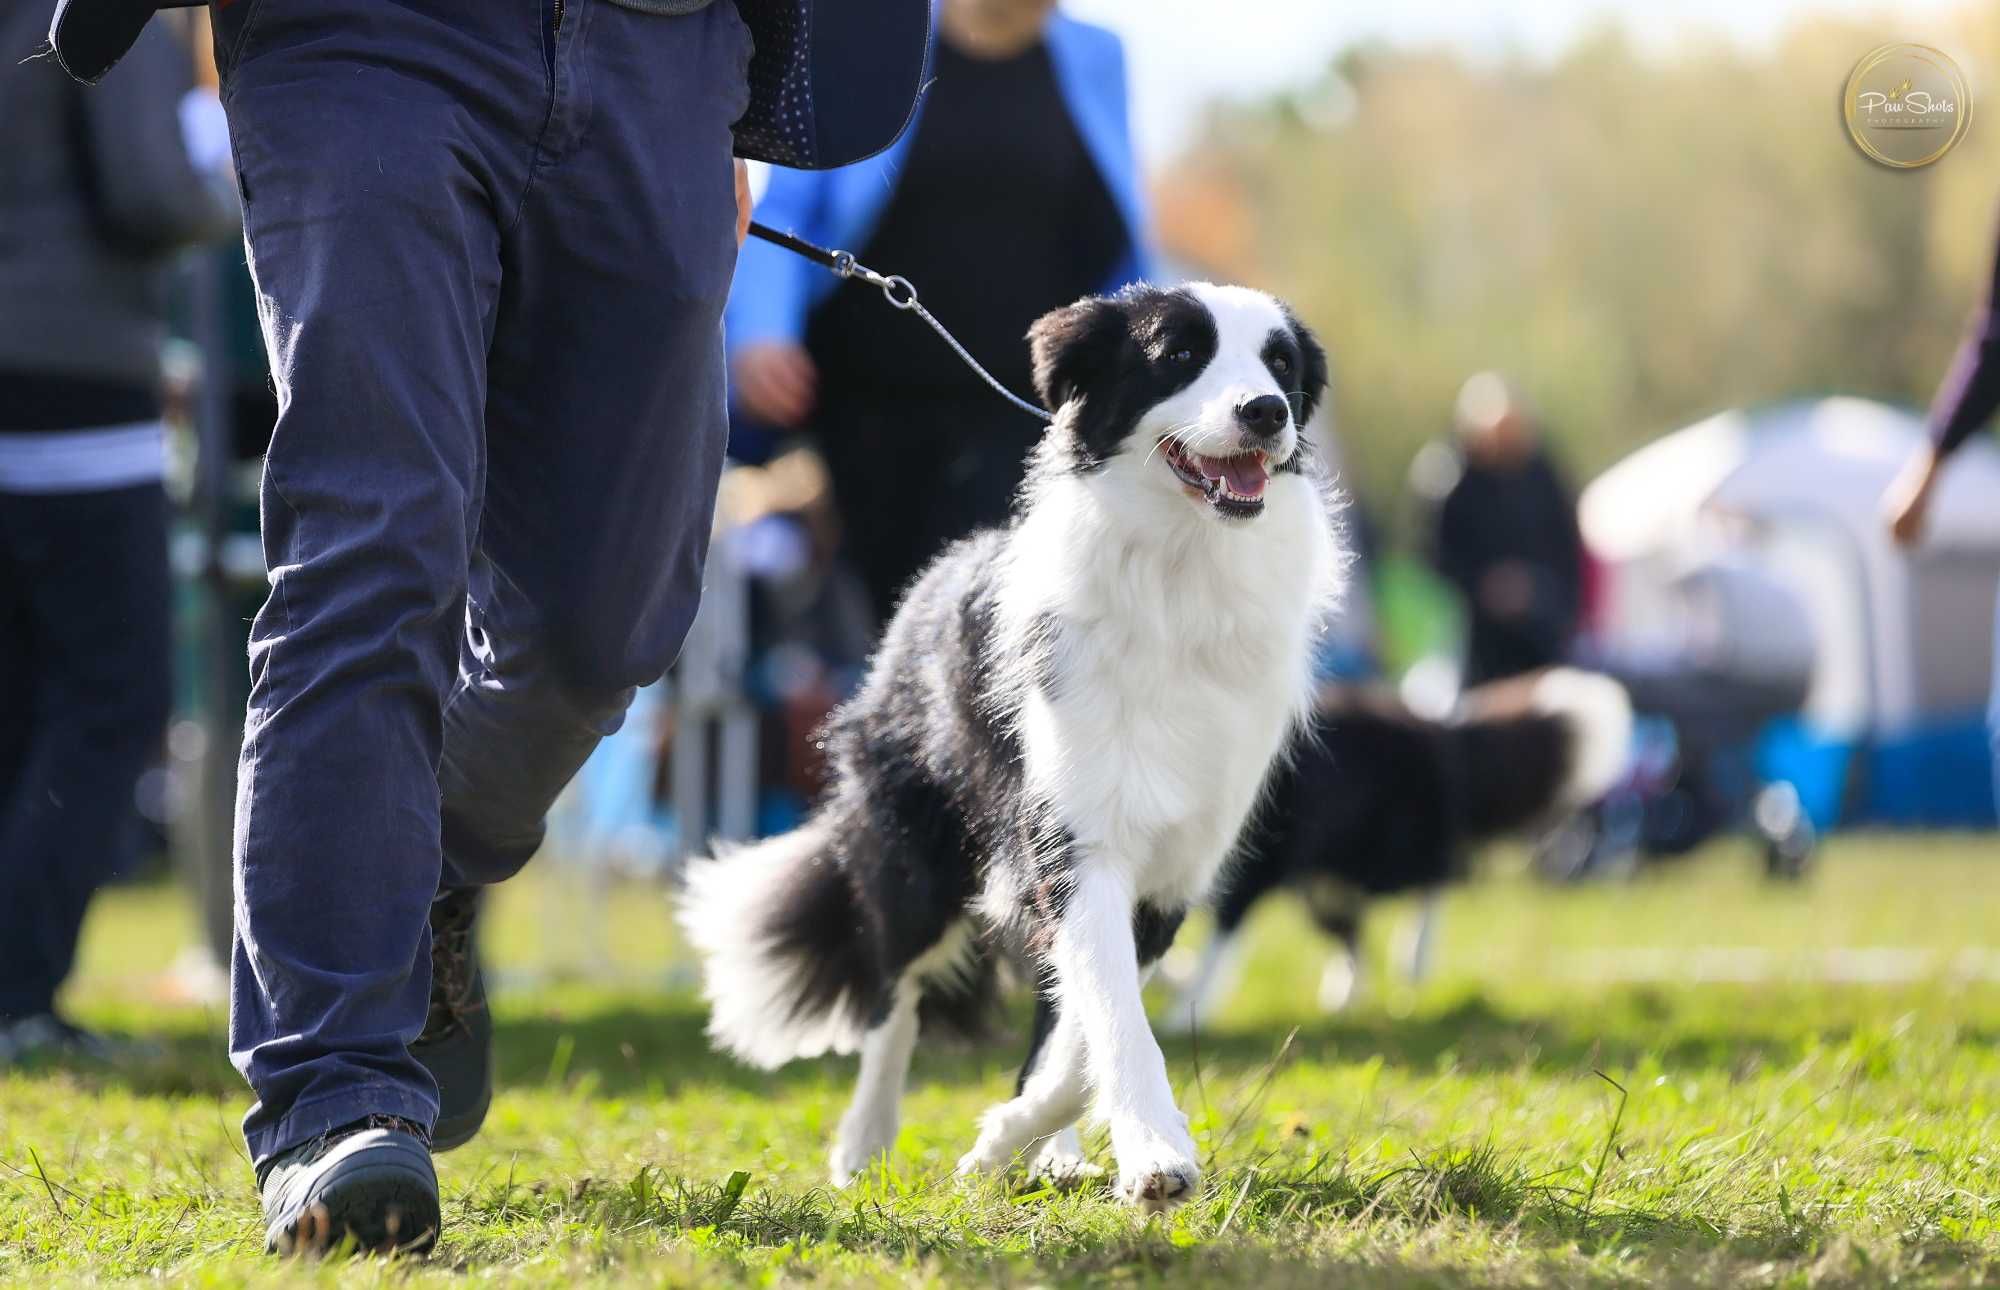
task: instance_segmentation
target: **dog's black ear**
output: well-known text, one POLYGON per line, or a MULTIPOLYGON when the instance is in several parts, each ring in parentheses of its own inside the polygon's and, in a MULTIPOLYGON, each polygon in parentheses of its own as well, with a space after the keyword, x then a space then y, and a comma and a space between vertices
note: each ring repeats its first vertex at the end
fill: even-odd
POLYGON ((1129 341, 1129 320, 1122 304, 1110 298, 1090 297, 1042 316, 1028 330, 1034 387, 1043 404, 1053 413, 1088 389, 1096 377, 1112 370, 1129 341))
POLYGON ((1301 394, 1298 424, 1303 426, 1309 423, 1325 395, 1330 376, 1326 352, 1311 329, 1304 324, 1287 308, 1284 313, 1300 352, 1302 361, 1299 381, 1301 394))

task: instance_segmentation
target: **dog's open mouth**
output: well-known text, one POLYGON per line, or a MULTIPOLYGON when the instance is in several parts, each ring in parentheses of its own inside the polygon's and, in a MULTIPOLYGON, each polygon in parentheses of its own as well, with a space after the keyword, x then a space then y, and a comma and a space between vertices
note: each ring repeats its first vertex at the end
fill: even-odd
POLYGON ((1217 512, 1227 516, 1245 518, 1259 514, 1264 507, 1264 493, 1269 480, 1268 456, 1260 450, 1250 450, 1226 457, 1214 457, 1193 452, 1174 439, 1161 440, 1160 451, 1163 459, 1183 484, 1201 494, 1217 512))

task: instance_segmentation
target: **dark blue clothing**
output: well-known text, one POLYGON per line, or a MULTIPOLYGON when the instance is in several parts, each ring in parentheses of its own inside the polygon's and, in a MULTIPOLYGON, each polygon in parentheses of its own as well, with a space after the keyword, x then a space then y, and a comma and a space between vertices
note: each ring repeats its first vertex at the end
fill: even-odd
POLYGON ((243 0, 218 12, 219 64, 243 190, 247 239, 281 408, 262 483, 263 540, 272 590, 251 631, 252 687, 239 782, 231 1056, 259 1097, 244 1126, 256 1160, 371 1112, 432 1121, 437 1090, 407 1049, 426 1020, 429 906, 441 887, 497 882, 516 872, 540 842, 546 808, 602 736, 618 728, 633 691, 668 668, 695 611, 726 430, 720 322, 736 254, 730 124, 745 110, 750 39, 734 4, 663 18, 603 3, 468 5, 452 0, 243 0))
POLYGON ((2000 410, 2000 254, 1996 254, 1991 270, 1992 280, 1934 397, 1927 420, 1938 457, 1948 456, 2000 410))
MULTIPOLYGON (((1929 409, 1928 422, 1936 456, 1942 460, 1954 452, 2000 411, 2000 253, 1996 253, 1991 270, 1992 279, 1929 409)), ((2000 611, 1996 611, 1993 681, 1987 716, 1996 798, 2000 801, 2000 611)))
POLYGON ((87 903, 97 886, 120 867, 134 837, 134 783, 160 743, 169 707, 166 501, 159 483, 115 489, 57 493, 0 492, 0 1018, 47 1012, 72 962, 87 903))

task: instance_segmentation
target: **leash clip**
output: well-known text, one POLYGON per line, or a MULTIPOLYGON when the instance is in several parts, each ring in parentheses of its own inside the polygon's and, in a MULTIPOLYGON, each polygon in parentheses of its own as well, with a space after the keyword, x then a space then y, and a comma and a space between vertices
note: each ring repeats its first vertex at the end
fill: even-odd
POLYGON ((881 288, 888 303, 895 308, 906 311, 917 308, 918 304, 917 292, 912 283, 902 275, 890 275, 878 283, 881 288))
POLYGON ((831 253, 831 270, 842 279, 857 279, 882 290, 891 305, 902 310, 912 309, 916 302, 916 290, 909 280, 900 275, 884 275, 860 263, 852 252, 837 249, 831 253))
POLYGON ((881 290, 887 302, 900 311, 921 311, 916 288, 907 278, 899 274, 884 275, 860 263, 852 252, 837 250, 832 253, 831 271, 845 279, 858 279, 881 290))
POLYGON ((753 221, 748 228, 749 234, 788 250, 826 268, 841 279, 858 279, 881 290, 887 303, 899 311, 912 312, 932 329, 951 349, 964 364, 998 395, 1016 408, 1045 423, 1053 419, 1050 413, 1016 395, 984 368, 947 329, 920 302, 914 284, 901 275, 884 275, 860 263, 852 252, 825 248, 753 221))

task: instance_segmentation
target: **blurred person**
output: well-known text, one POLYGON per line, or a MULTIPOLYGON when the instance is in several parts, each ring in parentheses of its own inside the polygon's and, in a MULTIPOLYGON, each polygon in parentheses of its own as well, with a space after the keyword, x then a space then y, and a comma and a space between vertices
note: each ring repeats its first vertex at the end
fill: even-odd
POLYGON ((1467 380, 1455 406, 1456 451, 1431 448, 1413 472, 1413 486, 1430 508, 1427 524, 1428 556, 1436 571, 1462 595, 1470 625, 1464 684, 1473 686, 1550 666, 1562 661, 1578 623, 1583 573, 1583 551, 1573 497, 1541 442, 1534 414, 1520 394, 1502 377, 1489 371, 1467 380))
MULTIPOLYGON (((219 106, 209 91, 195 90, 192 49, 174 28, 149 29, 124 66, 97 92, 86 92, 46 61, 0 58, 0 117, 10 124, 0 156, 0 594, 0 1067, 44 1054, 116 1058, 122 1047, 76 1027, 55 1009, 91 895, 127 859, 134 837, 134 789, 165 728, 170 699, 165 451, 160 392, 168 259, 185 246, 230 235, 237 227, 226 163, 213 146, 219 106)), ((38 5, 0 8, 0 51, 31 51, 41 38, 45 15, 38 5)))
MULTIPOLYGON (((1910 550, 1921 544, 1938 483, 1953 453, 2000 410, 2000 252, 1996 254, 1985 300, 1978 308, 1928 411, 1930 441, 1913 456, 1884 494, 1884 514, 1895 542, 1910 550)), ((1992 740, 1996 794, 2000 794, 2000 658, 1996 658, 1993 695, 1988 712, 1988 727, 1992 740)), ((2000 651, 2000 626, 1996 626, 1996 651, 2000 651)))
MULTIPOLYGON (((776 172, 758 208, 759 220, 817 242, 854 251, 863 263, 914 282, 925 303, 1010 390, 1030 389, 1027 327, 1047 310, 1145 277, 1144 212, 1128 128, 1124 53, 1115 35, 1057 12, 1053 0, 941 0, 933 85, 914 127, 894 149, 838 172, 776 172)), ((918 317, 888 308, 876 287, 835 277, 778 247, 754 243, 746 249, 729 307, 728 332, 737 408, 756 422, 783 430, 812 429, 829 466, 847 557, 864 577, 878 620, 886 620, 905 585, 941 547, 974 529, 1004 522, 1038 424, 994 395, 918 317)))
MULTIPOLYGON (((331 1, 216 5, 214 40, 279 414, 264 467, 261 507, 270 592, 250 634, 252 684, 238 787, 231 1058, 259 1099, 244 1120, 272 1251, 429 1250, 441 1220, 433 1152, 470 1140, 482 1123, 492 1092, 491 1020, 473 941, 480 888, 515 874, 541 843, 548 806, 634 697, 672 663, 695 612, 726 434, 720 319, 750 203, 738 152, 791 165, 834 165, 893 141, 918 98, 929 12, 920 0, 876 0, 863 19, 816 0, 550 0, 519 6, 331 1)), ((156 0, 59 0, 49 34, 71 74, 94 80, 141 31, 156 0)))

